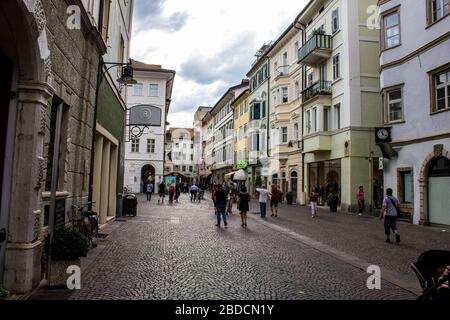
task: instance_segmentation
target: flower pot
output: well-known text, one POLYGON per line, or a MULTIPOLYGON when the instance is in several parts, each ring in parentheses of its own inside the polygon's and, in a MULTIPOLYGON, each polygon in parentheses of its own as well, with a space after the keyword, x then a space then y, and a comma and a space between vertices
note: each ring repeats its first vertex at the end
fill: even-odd
POLYGON ((51 268, 49 277, 48 282, 48 286, 53 287, 67 287, 67 280, 70 275, 66 272, 69 266, 75 265, 80 267, 81 263, 79 259, 77 260, 52 261, 51 262, 51 268))

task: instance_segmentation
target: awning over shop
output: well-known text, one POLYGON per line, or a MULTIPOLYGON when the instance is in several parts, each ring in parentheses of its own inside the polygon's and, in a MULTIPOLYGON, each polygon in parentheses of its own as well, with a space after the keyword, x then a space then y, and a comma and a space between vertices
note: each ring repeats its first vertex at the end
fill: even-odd
POLYGON ((233 179, 234 174, 238 172, 239 171, 234 171, 232 172, 231 172, 225 175, 224 176, 225 179, 233 179))
POLYGON ((233 180, 238 181, 246 181, 248 176, 247 177, 247 172, 244 170, 242 169, 238 171, 234 174, 233 180))
POLYGON ((389 143, 379 143, 378 145, 380 148, 382 152, 384 158, 391 159, 398 156, 398 153, 393 149, 391 144, 389 143))

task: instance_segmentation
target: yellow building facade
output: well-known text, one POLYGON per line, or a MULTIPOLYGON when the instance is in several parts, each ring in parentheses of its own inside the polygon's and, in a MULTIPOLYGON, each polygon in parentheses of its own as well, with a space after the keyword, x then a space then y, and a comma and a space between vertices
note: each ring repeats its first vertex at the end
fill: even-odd
POLYGON ((250 118, 249 105, 250 90, 247 89, 236 98, 231 104, 233 109, 234 115, 233 137, 234 141, 234 163, 233 168, 237 170, 247 168, 248 162, 248 154, 249 150, 247 134, 249 121, 250 118))

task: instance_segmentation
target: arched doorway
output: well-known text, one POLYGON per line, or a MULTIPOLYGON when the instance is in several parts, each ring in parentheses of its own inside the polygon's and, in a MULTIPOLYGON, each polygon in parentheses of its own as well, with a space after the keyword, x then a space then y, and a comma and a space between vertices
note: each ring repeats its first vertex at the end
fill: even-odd
POLYGON ((296 171, 292 171, 291 174, 291 191, 293 195, 293 202, 295 203, 297 202, 298 186, 298 175, 296 171))
POLYGON ((450 225, 450 213, 448 209, 450 205, 449 189, 450 185, 450 159, 446 157, 438 157, 433 160, 428 171, 428 208, 429 222, 435 224, 450 225))
MULTIPOLYGON (((149 165, 144 165, 141 170, 141 192, 144 193, 146 192, 147 184, 150 182, 155 186, 155 168, 151 165, 147 164, 149 165)), ((155 188, 154 187, 154 192, 155 190, 155 188)))
POLYGON ((50 87, 51 69, 46 33, 46 17, 41 1, 12 0, 0 2, 0 156, 2 160, 0 164, 0 230, 7 233, 8 250, 5 242, 0 242, 0 284, 13 292, 25 292, 38 284, 41 279, 41 268, 39 256, 42 251, 42 243, 39 238, 42 226, 38 223, 43 215, 40 204, 41 184, 43 179, 44 139, 46 109, 50 102, 54 88, 50 87), (24 265, 28 268, 20 267, 24 265))

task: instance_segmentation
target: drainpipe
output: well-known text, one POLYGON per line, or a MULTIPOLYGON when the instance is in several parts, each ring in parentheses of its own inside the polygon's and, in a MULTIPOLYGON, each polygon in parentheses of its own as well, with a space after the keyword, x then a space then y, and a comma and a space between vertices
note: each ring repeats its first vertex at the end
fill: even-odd
POLYGON ((89 179, 89 183, 88 200, 89 204, 88 206, 89 210, 92 210, 93 191, 93 187, 94 173, 93 174, 94 166, 95 150, 96 130, 96 126, 98 106, 98 98, 100 86, 103 78, 103 74, 102 70, 103 66, 103 60, 102 56, 99 57, 98 68, 97 81, 95 101, 94 110, 93 122, 92 131, 92 137, 90 157, 91 157, 90 162, 89 179))
MULTIPOLYGON (((97 76, 97 81, 95 97, 94 114, 93 118, 92 133, 92 137, 90 157, 89 181, 88 192, 88 200, 89 204, 88 206, 88 210, 92 210, 93 188, 93 184, 94 176, 93 171, 94 167, 95 147, 96 127, 98 104, 98 98, 100 86, 103 78, 103 60, 102 55, 99 55, 98 67, 97 76)), ((103 23, 104 3, 102 0, 100 3, 98 20, 99 22, 98 27, 101 34, 103 23)))

